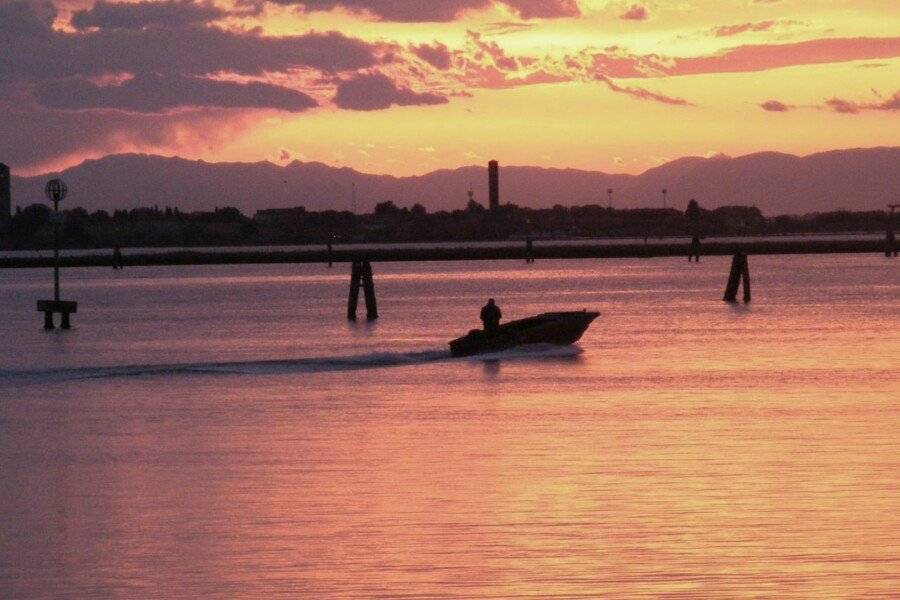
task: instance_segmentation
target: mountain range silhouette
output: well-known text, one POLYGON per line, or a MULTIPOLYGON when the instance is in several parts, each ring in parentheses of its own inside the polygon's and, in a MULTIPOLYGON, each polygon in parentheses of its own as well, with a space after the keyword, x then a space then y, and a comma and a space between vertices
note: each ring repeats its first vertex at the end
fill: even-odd
MULTIPOLYGON (((13 177, 13 206, 45 202, 43 190, 47 179, 60 176, 70 187, 64 206, 108 210, 146 206, 176 206, 183 211, 206 210, 231 205, 251 216, 258 209, 303 206, 308 210, 349 210, 355 205, 357 212, 370 212, 377 202, 392 201, 400 207, 421 203, 430 211, 465 208, 470 185, 478 202, 487 205, 487 165, 438 170, 420 176, 402 177, 367 174, 314 162, 294 162, 281 166, 268 162, 246 163, 217 163, 141 154, 119 154, 85 162, 60 172, 31 177, 13 177)), ((661 207, 663 187, 668 190, 667 205, 683 210, 691 198, 696 198, 705 209, 729 205, 755 205, 767 215, 800 214, 838 210, 883 210, 886 204, 900 202, 900 146, 829 151, 801 157, 775 152, 761 152, 733 158, 724 156, 680 158, 636 175, 524 166, 504 166, 501 158, 501 202, 537 208, 564 205, 607 204, 607 188, 614 188, 613 207, 619 208, 661 207)))

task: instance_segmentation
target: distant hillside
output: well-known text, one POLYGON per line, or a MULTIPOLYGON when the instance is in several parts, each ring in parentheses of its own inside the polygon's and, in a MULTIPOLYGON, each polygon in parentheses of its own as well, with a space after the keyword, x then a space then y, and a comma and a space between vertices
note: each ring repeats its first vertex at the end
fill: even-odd
MULTIPOLYGON (((414 177, 397 177, 359 173, 351 169, 296 161, 282 167, 271 163, 213 163, 148 155, 125 154, 90 160, 64 171, 28 178, 13 177, 13 204, 22 206, 44 201, 43 186, 48 178, 58 176, 67 182, 70 193, 65 205, 107 210, 151 205, 176 206, 183 210, 205 210, 220 206, 235 206, 250 216, 258 209, 304 205, 308 210, 351 209, 352 185, 356 184, 356 211, 369 213, 377 202, 389 200, 400 206, 423 203, 429 210, 464 208, 471 183, 477 201, 487 205, 487 168, 479 166, 437 171, 414 177)), ((619 208, 661 206, 661 188, 668 188, 668 205, 683 209, 690 198, 696 198, 705 209, 726 205, 757 205, 766 215, 807 213, 842 209, 859 210, 883 209, 888 202, 900 202, 900 147, 829 151, 802 157, 772 152, 757 153, 740 157, 682 158, 635 176, 575 170, 501 166, 501 201, 532 207, 560 205, 606 204, 606 188, 614 188, 613 204, 619 208)))

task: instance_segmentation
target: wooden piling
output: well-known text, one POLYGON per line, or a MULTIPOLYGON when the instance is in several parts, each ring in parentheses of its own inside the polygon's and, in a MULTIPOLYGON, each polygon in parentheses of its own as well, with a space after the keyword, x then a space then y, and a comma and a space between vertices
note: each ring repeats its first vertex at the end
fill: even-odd
POLYGON ((362 287, 366 306, 367 316, 368 320, 373 320, 378 319, 377 305, 374 285, 373 270, 369 261, 353 261, 351 269, 351 278, 347 314, 347 319, 355 322, 360 288, 362 287))
POLYGON ((378 315, 372 267, 370 262, 366 261, 362 265, 362 280, 367 312, 367 319, 372 320, 378 319, 378 315))
POLYGON ((749 267, 748 259, 742 252, 738 251, 733 256, 729 277, 723 298, 724 301, 733 303, 737 301, 737 293, 739 287, 743 281, 744 292, 743 297, 744 302, 749 302, 751 298, 750 286, 749 267))
POLYGON ((885 243, 885 257, 898 257, 898 252, 894 229, 895 220, 894 213, 896 209, 900 208, 900 204, 889 204, 888 207, 886 232, 885 243))
POLYGON ((699 235, 695 234, 692 238, 691 246, 690 246, 688 258, 690 262, 695 259, 699 264, 701 249, 701 243, 699 235))
POLYGON ((361 268, 361 262, 353 261, 351 268, 351 276, 350 289, 348 303, 347 316, 348 320, 355 321, 360 286, 361 268))

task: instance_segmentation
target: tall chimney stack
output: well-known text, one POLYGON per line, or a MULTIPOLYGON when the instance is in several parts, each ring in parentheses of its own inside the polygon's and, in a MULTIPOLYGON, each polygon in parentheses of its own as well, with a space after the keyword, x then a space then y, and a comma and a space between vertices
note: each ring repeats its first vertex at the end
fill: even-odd
POLYGON ((495 211, 499 208, 499 163, 495 160, 491 160, 489 163, 489 204, 490 210, 495 211))

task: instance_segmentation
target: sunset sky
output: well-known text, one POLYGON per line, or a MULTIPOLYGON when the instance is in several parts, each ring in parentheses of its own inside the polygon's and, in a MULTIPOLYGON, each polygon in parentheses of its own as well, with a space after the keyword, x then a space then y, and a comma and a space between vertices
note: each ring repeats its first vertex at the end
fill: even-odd
POLYGON ((216 161, 317 161, 373 173, 412 174, 498 159, 504 164, 534 165, 636 173, 679 156, 776 150, 800 154, 839 148, 896 145, 900 137, 900 4, 895 0, 694 0, 629 2, 594 0, 264 0, 168 1, 123 3, 85 0, 0 0, 0 160, 25 176, 117 152, 145 152, 216 161))

